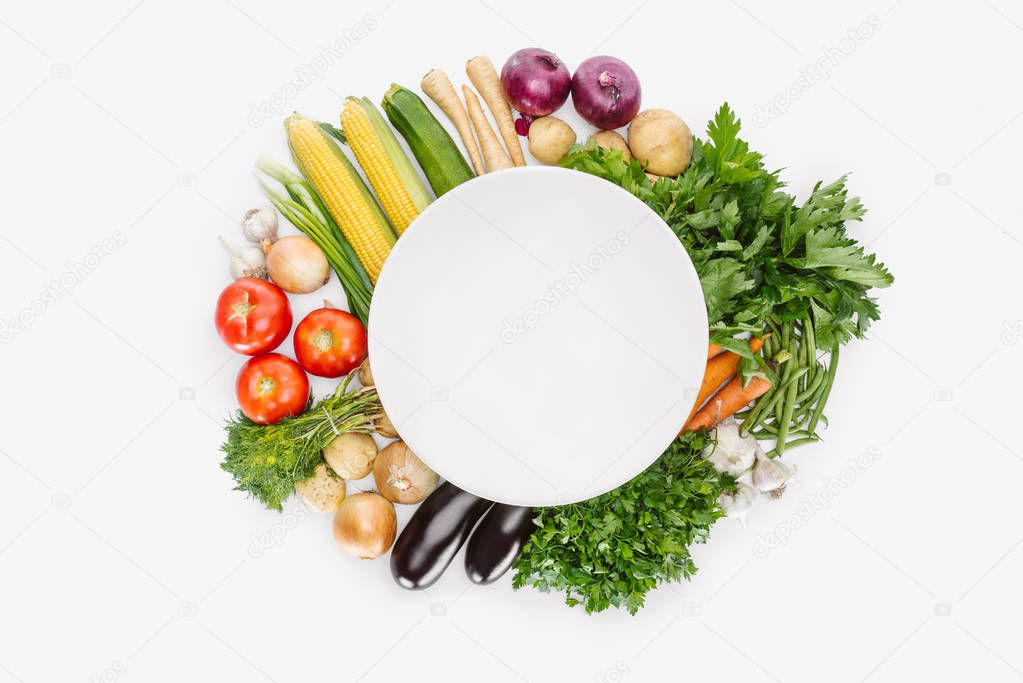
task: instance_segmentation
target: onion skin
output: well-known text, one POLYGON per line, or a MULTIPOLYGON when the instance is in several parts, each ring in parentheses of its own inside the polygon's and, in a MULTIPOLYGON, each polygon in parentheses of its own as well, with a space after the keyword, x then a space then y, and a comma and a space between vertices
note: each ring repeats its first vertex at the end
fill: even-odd
POLYGON ((419 459, 403 441, 394 441, 378 453, 373 466, 374 479, 378 490, 388 501, 400 504, 413 504, 421 502, 438 486, 439 476, 419 459))
POLYGON ((338 508, 333 521, 333 533, 336 541, 343 552, 362 559, 374 559, 386 553, 393 543, 396 535, 397 522, 394 506, 381 495, 374 492, 364 492, 350 496, 344 500, 338 508))
POLYGON ((572 78, 571 92, 574 107, 582 118, 600 129, 609 130, 621 127, 629 123, 640 110, 642 92, 638 77, 628 65, 614 57, 602 55, 589 58, 579 65, 572 78))
POLYGON ((571 75, 562 61, 553 53, 537 48, 523 48, 512 54, 503 66, 500 76, 503 92, 513 108, 525 115, 536 118, 549 115, 559 109, 567 100, 571 87, 571 75))

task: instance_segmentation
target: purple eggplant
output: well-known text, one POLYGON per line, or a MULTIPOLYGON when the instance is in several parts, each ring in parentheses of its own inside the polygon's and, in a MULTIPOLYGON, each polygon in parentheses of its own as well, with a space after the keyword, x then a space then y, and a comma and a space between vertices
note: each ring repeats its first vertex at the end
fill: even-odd
POLYGON ((485 585, 495 582, 507 572, 536 527, 533 523, 534 512, 533 508, 496 503, 486 515, 472 534, 468 544, 465 556, 465 569, 468 577, 474 584, 485 585))
POLYGON ((424 589, 434 584, 438 580, 466 540, 479 519, 489 510, 493 503, 445 482, 426 498, 413 515, 397 540, 391 552, 390 565, 392 576, 401 587, 412 590, 424 589))

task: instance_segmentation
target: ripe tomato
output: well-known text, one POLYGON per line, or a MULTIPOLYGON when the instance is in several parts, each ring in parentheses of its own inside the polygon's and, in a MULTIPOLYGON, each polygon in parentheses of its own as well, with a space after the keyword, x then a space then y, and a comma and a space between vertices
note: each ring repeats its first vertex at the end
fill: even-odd
POLYGON ((280 354, 270 353, 251 358, 241 367, 236 382, 236 395, 243 413, 252 421, 261 424, 272 424, 285 417, 300 414, 307 405, 310 389, 308 378, 300 366, 294 361, 280 354))
POLYGON ((218 332, 225 343, 236 352, 252 356, 274 350, 288 335, 293 319, 287 297, 279 287, 266 281, 253 278, 241 278, 225 288, 218 298, 215 315, 215 324, 218 332))
POLYGON ((359 319, 345 311, 327 306, 311 312, 297 325, 294 336, 294 345, 296 357, 303 368, 311 374, 324 377, 338 377, 347 373, 360 365, 367 355, 367 331, 359 319))

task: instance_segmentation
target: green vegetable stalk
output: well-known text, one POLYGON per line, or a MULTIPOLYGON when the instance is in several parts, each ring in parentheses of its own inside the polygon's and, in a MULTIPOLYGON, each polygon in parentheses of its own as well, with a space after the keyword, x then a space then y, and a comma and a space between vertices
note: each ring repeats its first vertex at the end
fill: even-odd
POLYGON ((279 212, 320 247, 339 278, 347 298, 350 312, 361 320, 364 324, 368 324, 369 310, 373 287, 366 273, 354 252, 313 187, 303 177, 269 158, 261 157, 256 164, 257 169, 281 184, 285 193, 260 180, 261 188, 279 212))
POLYGON ((688 433, 672 443, 655 464, 623 486, 588 501, 565 506, 541 509, 534 521, 538 527, 515 562, 514 588, 530 585, 542 591, 564 592, 568 606, 582 605, 587 612, 598 612, 613 607, 625 608, 633 615, 643 606, 645 594, 662 583, 690 577, 696 570, 688 546, 706 541, 711 526, 724 514, 717 502, 721 492, 735 490, 735 479, 719 472, 701 455, 712 443, 706 432, 688 433))
POLYGON ((221 467, 235 478, 237 490, 248 492, 270 509, 281 510, 283 502, 294 492, 296 484, 312 476, 317 465, 322 462, 321 450, 339 434, 350 432, 369 433, 373 431, 373 420, 382 413, 375 387, 346 391, 356 371, 344 377, 333 394, 308 407, 302 414, 268 425, 260 425, 249 420, 240 412, 227 423, 227 439, 220 449, 226 454, 221 467))

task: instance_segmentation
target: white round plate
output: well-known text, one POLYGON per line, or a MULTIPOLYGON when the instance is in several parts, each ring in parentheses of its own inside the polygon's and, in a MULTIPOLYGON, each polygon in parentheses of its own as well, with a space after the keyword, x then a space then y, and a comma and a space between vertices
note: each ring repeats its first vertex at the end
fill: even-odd
POLYGON ((369 351, 374 377, 385 410, 409 447, 445 479, 486 499, 519 505, 548 506, 585 500, 621 485, 649 466, 675 437, 691 409, 704 370, 708 337, 705 303, 697 274, 686 252, 668 226, 642 202, 612 183, 581 172, 549 167, 525 167, 487 174, 454 188, 427 208, 398 240, 381 273, 373 298, 369 327, 369 351))

